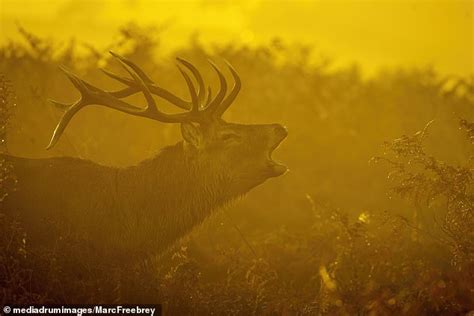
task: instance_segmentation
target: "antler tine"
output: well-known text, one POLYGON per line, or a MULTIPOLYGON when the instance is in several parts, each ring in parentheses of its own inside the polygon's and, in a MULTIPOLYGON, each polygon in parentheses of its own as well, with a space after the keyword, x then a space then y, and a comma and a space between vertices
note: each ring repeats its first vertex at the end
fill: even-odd
POLYGON ((152 82, 146 75, 142 70, 132 63, 119 56, 115 54, 110 53, 117 58, 123 67, 132 77, 136 83, 140 86, 145 98, 147 102, 147 107, 146 105, 145 111, 152 112, 158 112, 155 101, 152 96, 145 82, 152 83, 152 82), (127 68, 130 67, 131 69, 127 68))
MULTIPOLYGON (((70 105, 69 109, 64 113, 61 119, 57 125, 54 131, 50 141, 46 148, 48 150, 52 148, 58 141, 60 137, 64 131, 66 127, 72 118, 83 106, 80 105, 80 100, 79 100, 74 103, 75 104, 70 105)), ((50 100, 50 102, 55 103, 56 103, 56 101, 50 100)))
POLYGON ((71 107, 71 104, 64 103, 51 99, 49 99, 47 100, 58 108, 62 110, 65 110, 71 107))
MULTIPOLYGON (((120 61, 128 65, 135 71, 142 76, 143 80, 152 94, 156 95, 181 108, 187 110, 191 109, 192 103, 184 100, 173 94, 167 90, 156 85, 144 72, 144 71, 135 64, 129 60, 116 54, 111 52, 111 55, 115 57, 120 61)), ((119 98, 123 98, 132 95, 141 91, 140 87, 138 87, 135 81, 125 77, 116 74, 105 69, 101 69, 102 72, 109 77, 122 83, 129 87, 116 91, 110 91, 109 93, 119 98)))
POLYGON ((61 108, 66 110, 61 119, 54 130, 53 135, 46 149, 50 149, 56 144, 70 120, 71 120, 75 113, 81 109, 85 104, 86 89, 81 80, 71 73, 64 67, 60 66, 60 70, 64 72, 65 74, 75 87, 77 88, 81 95, 80 99, 75 102, 71 104, 62 103, 54 100, 50 100, 54 105, 61 108))
POLYGON ((135 64, 129 60, 111 51, 108 52, 112 55, 112 56, 116 58, 122 63, 127 65, 136 73, 140 76, 145 83, 152 84, 154 83, 145 73, 142 69, 135 64))
MULTIPOLYGON (((160 97, 164 99, 172 104, 177 106, 182 109, 187 110, 191 109, 192 103, 184 100, 173 94, 167 90, 158 86, 155 84, 146 84, 151 93, 160 97)), ((103 73, 112 78, 128 86, 128 87, 121 90, 108 92, 116 97, 121 98, 127 97, 136 93, 140 92, 140 88, 136 86, 136 81, 120 76, 105 69, 101 69, 103 73)))
POLYGON ((216 65, 211 60, 207 60, 216 72, 219 78, 220 83, 220 87, 219 91, 215 97, 209 104, 205 110, 211 113, 215 112, 224 98, 227 90, 227 83, 222 73, 216 65))
POLYGON ((179 65, 177 67, 184 78, 188 87, 191 97, 193 106, 192 107, 191 112, 195 114, 197 114, 199 110, 199 103, 198 96, 197 96, 195 88, 190 78, 185 71, 183 71, 179 65))
POLYGON ((128 85, 128 87, 115 91, 110 91, 108 92, 118 98, 124 98, 134 94, 140 92, 139 88, 135 86, 135 82, 134 81, 124 77, 120 76, 105 69, 101 68, 100 70, 106 75, 111 78, 120 82, 126 85, 128 85))
POLYGON ((105 69, 101 68, 100 70, 106 75, 117 81, 121 82, 121 83, 129 86, 133 85, 133 81, 129 79, 118 75, 105 69))
POLYGON ((191 94, 193 107, 190 112, 174 114, 170 115, 159 111, 148 87, 147 83, 153 83, 139 67, 132 62, 120 56, 117 57, 128 73, 133 77, 135 85, 139 85, 147 101, 147 107, 144 109, 134 107, 114 97, 110 98, 111 94, 91 86, 91 87, 103 93, 107 96, 100 104, 121 110, 120 106, 122 103, 139 110, 139 111, 133 114, 155 120, 164 122, 175 123, 202 119, 197 115, 198 113, 199 105, 196 92, 191 80, 187 74, 179 67, 179 69, 185 79, 191 94))
POLYGON ((196 79, 198 83, 199 87, 198 94, 198 98, 199 104, 203 104, 205 97, 205 88, 203 79, 198 69, 193 65, 189 62, 183 59, 178 57, 177 60, 191 71, 196 79))
POLYGON ((113 108, 126 113, 136 115, 140 115, 143 111, 143 109, 133 106, 114 97, 106 92, 99 89, 79 78, 64 67, 60 66, 60 68, 80 93, 80 99, 71 104, 62 103, 54 100, 49 100, 55 105, 66 110, 56 127, 53 133, 53 135, 47 147, 48 150, 53 147, 57 142, 67 126, 73 117, 79 110, 88 105, 97 104, 101 104, 111 108, 113 108), (115 104, 104 102, 104 95, 113 97, 117 102, 115 104))
POLYGON ((207 97, 206 106, 208 106, 212 100, 211 101, 212 97, 212 93, 211 88, 212 87, 208 86, 208 93, 207 97))
POLYGON ((53 100, 48 100, 56 106, 66 110, 61 119, 54 130, 53 135, 46 149, 50 149, 56 144, 63 132, 66 127, 72 118, 80 109, 88 104, 87 99, 88 93, 87 89, 82 80, 77 77, 64 67, 60 66, 59 68, 68 78, 71 82, 77 89, 80 93, 80 99, 75 102, 71 104, 63 103, 53 100))
POLYGON ((236 71, 232 66, 226 59, 225 61, 233 77, 234 81, 234 85, 231 92, 222 102, 219 106, 216 111, 216 115, 219 117, 226 111, 236 98, 241 88, 241 81, 240 77, 236 71))

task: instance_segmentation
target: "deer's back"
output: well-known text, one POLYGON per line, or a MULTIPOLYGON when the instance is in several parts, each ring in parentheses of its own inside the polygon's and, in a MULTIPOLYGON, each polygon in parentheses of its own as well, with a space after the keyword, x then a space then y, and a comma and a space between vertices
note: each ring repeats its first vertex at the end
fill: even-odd
POLYGON ((2 209, 6 214, 18 217, 29 231, 56 231, 58 226, 66 230, 74 231, 80 234, 81 227, 90 228, 91 223, 101 224, 95 219, 104 217, 100 213, 113 203, 113 193, 110 184, 116 172, 113 168, 102 166, 92 162, 75 158, 65 157, 38 159, 23 158, 7 155, 2 155, 4 159, 13 166, 14 173, 18 181, 15 190, 9 194, 1 205, 2 209), (97 205, 100 199, 101 206, 97 205))

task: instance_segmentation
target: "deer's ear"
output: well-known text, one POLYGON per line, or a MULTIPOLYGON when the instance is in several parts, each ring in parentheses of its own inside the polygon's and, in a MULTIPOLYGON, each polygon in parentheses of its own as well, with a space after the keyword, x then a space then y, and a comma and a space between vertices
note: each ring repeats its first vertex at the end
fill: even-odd
POLYGON ((202 138, 202 133, 199 127, 191 123, 185 122, 186 123, 181 123, 181 132, 184 140, 188 143, 197 148, 201 147, 203 136, 202 138))

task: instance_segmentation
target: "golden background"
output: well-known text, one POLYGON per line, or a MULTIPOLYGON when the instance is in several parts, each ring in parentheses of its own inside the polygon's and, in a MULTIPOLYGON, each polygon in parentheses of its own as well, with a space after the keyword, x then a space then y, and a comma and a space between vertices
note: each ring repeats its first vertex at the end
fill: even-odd
MULTIPOLYGON (((196 65, 213 88, 219 84, 206 59, 213 59, 229 80, 230 76, 223 59, 230 61, 242 78, 242 91, 224 116, 225 121, 250 124, 279 123, 288 127, 288 136, 273 156, 289 166, 290 173, 269 180, 215 214, 167 252, 140 265, 124 267, 119 260, 107 260, 93 251, 95 243, 66 234, 58 236, 56 247, 36 252, 23 225, 5 215, 11 210, 0 209, 0 301, 83 303, 135 301, 163 303, 165 315, 402 315, 463 315, 474 310, 474 149, 473 1, 139 1, 62 1, 0 0, 0 113, 2 150, 17 156, 33 158, 72 156, 115 167, 129 167, 155 155, 161 148, 182 140, 178 124, 157 123, 94 105, 78 112, 53 150, 45 149, 62 112, 47 102, 48 98, 71 103, 79 95, 57 66, 63 65, 83 79, 105 90, 122 87, 99 71, 99 67, 127 75, 107 52, 111 49, 138 64, 160 85, 188 100, 188 93, 176 67, 175 57, 182 57, 196 65)), ((15 172, 0 160, 0 197, 7 193, 15 172)), ((138 105, 145 103, 140 95, 126 100, 138 105)), ((116 198, 122 201, 135 192, 124 192, 116 198)), ((53 181, 44 178, 45 187, 53 181)), ((159 102, 165 111, 172 109, 159 102)))
POLYGON ((335 66, 356 62, 363 66, 364 73, 371 74, 379 67, 387 67, 401 65, 422 67, 433 64, 441 73, 467 75, 473 72, 473 13, 474 1, 442 0, 411 0, 301 1, 268 1, 263 0, 217 1, 196 0, 174 1, 118 0, 114 1, 20 0, 1 0, 0 4, 2 35, 0 43, 8 39, 17 39, 16 21, 28 29, 34 29, 37 34, 65 41, 73 37, 82 42, 99 46, 109 42, 116 34, 117 28, 130 21, 138 22, 142 25, 158 25, 163 28, 164 44, 161 48, 167 52, 177 47, 185 45, 189 37, 197 34, 202 41, 210 45, 214 43, 238 42, 254 46, 271 41, 275 36, 287 41, 312 45, 322 54, 329 56, 335 60, 335 66))

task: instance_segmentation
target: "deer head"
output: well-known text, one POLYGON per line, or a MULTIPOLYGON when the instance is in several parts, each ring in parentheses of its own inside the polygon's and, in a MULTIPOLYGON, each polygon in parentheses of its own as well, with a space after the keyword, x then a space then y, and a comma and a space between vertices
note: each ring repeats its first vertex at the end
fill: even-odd
POLYGON ((103 70, 105 74, 127 86, 119 91, 104 91, 79 78, 65 68, 61 68, 81 94, 80 99, 70 105, 51 100, 55 105, 67 110, 56 127, 47 149, 54 147, 71 119, 79 110, 88 105, 100 105, 133 115, 167 123, 180 123, 184 143, 183 147, 189 157, 210 168, 220 169, 228 180, 234 193, 244 192, 272 177, 280 176, 287 171, 287 167, 274 161, 271 157, 272 153, 287 136, 286 128, 278 124, 247 125, 225 122, 221 117, 238 95, 241 87, 241 80, 231 65, 227 63, 235 83, 229 94, 227 94, 227 83, 221 71, 213 62, 209 61, 219 78, 220 88, 216 95, 212 98, 210 86, 206 91, 203 79, 199 71, 190 63, 178 57, 178 68, 184 78, 190 94, 191 101, 184 100, 153 82, 136 64, 125 58, 111 52, 132 78, 128 78, 103 70), (176 114, 167 114, 158 109, 153 94, 186 111, 176 114), (147 104, 142 108, 125 102, 123 98, 138 93, 143 93, 147 104), (198 87, 196 88, 189 75, 182 67, 186 68, 194 77, 198 87))

